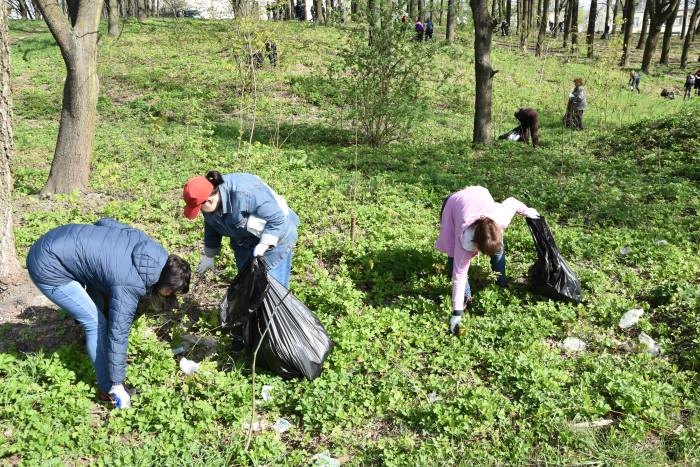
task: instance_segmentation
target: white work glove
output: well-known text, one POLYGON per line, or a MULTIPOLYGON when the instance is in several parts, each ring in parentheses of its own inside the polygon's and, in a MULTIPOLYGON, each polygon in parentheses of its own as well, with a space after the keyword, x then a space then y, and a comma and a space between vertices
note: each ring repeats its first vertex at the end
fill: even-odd
POLYGON ((451 318, 450 323, 450 332, 454 334, 457 334, 458 329, 462 319, 461 315, 457 316, 453 315, 451 318))
POLYGON ((254 247, 253 254, 254 257, 263 256, 265 252, 269 249, 270 245, 259 243, 254 247))
POLYGON ((529 207, 531 208, 527 208, 524 212, 525 216, 532 219, 537 219, 541 216, 540 215, 536 209, 529 207))
POLYGON ((205 273, 206 271, 210 269, 214 272, 215 270, 215 264, 214 257, 210 257, 205 255, 201 259, 196 269, 196 273, 201 274, 205 273))
POLYGON ((112 395, 116 400, 116 407, 121 409, 125 409, 130 407, 131 403, 130 396, 126 391, 123 385, 117 385, 112 387, 108 394, 112 395))

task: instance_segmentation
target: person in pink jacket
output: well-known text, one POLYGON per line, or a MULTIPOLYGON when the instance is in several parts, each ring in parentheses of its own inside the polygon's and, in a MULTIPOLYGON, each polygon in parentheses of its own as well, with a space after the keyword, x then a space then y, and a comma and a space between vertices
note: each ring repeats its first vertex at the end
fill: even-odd
POLYGON ((451 271, 453 283, 452 299, 453 313, 450 323, 450 331, 457 333, 464 309, 471 303, 471 292, 468 281, 468 271, 471 259, 480 253, 491 255, 491 269, 500 275, 495 283, 504 288, 507 284, 505 269, 505 259, 503 247, 503 230, 508 227, 515 213, 536 219, 540 215, 534 208, 530 208, 523 203, 512 197, 500 203, 495 202, 487 189, 480 186, 471 186, 450 195, 446 198, 442 208, 440 233, 434 248, 448 255, 448 271, 451 271))

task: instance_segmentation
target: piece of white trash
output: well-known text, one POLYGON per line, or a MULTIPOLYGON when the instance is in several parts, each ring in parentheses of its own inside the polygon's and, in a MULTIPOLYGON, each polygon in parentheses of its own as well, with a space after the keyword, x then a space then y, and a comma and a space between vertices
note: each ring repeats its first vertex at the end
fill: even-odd
POLYGON ((199 371, 199 364, 193 361, 189 360, 184 357, 182 357, 179 364, 180 368, 185 374, 189 376, 199 371))
POLYGON ((646 348, 643 350, 655 356, 659 355, 660 349, 656 344, 654 340, 650 336, 643 332, 639 336, 640 344, 646 348))
POLYGON ((261 394, 262 397, 264 401, 272 400, 274 397, 272 393, 275 388, 274 386, 269 385, 265 385, 262 387, 261 394))
POLYGON ((561 343, 561 349, 569 351, 585 351, 586 347, 585 342, 577 338, 568 337, 561 343))
POLYGON ((584 422, 572 424, 572 428, 588 428, 606 426, 613 423, 613 420, 603 419, 601 420, 586 422, 584 422))
POLYGON ((283 433, 287 431, 292 427, 291 423, 286 420, 282 418, 280 418, 274 423, 272 427, 277 433, 281 435, 283 433))
POLYGON ((621 318, 619 323, 619 327, 625 329, 630 327, 639 321, 640 317, 643 315, 644 311, 641 309, 631 309, 624 314, 621 318))
POLYGON ((626 246, 620 249, 620 254, 623 255, 629 255, 631 252, 631 248, 628 246, 626 246))

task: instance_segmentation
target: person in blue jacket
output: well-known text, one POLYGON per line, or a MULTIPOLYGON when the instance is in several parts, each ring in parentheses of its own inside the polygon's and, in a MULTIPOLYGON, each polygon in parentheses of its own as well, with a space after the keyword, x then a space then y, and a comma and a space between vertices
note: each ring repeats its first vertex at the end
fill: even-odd
POLYGON ((30 249, 26 262, 29 275, 38 289, 54 303, 78 321, 85 331, 87 352, 92 362, 100 391, 99 398, 104 401, 110 401, 120 408, 130 407, 130 396, 124 387, 126 360, 129 332, 139 299, 148 292, 165 295, 188 292, 191 272, 189 264, 177 255, 169 255, 163 247, 143 232, 110 218, 102 218, 93 225, 71 224, 58 227, 41 236, 30 249))
POLYGON ((196 269, 197 273, 202 274, 215 268, 214 257, 220 253, 222 237, 229 237, 239 271, 251 257, 261 257, 270 275, 286 287, 289 287, 292 253, 292 249, 298 237, 297 230, 299 219, 296 213, 288 207, 286 200, 279 195, 256 175, 237 173, 222 176, 218 171, 209 171, 207 175, 189 179, 184 188, 183 197, 185 203, 184 214, 187 219, 194 219, 201 210, 205 221, 204 236, 204 253, 196 269))

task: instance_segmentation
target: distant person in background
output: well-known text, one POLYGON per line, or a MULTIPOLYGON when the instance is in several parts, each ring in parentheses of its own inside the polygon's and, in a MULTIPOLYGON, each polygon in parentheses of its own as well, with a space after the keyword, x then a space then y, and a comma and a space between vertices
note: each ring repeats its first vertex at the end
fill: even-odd
POLYGON ((548 30, 549 28, 550 33, 553 33, 554 29, 554 23, 553 21, 549 21, 548 26, 548 30))
POLYGON ((522 131, 523 140, 526 145, 529 144, 529 136, 531 133, 533 147, 538 149, 539 145, 538 131, 539 123, 539 116, 537 110, 530 108, 521 108, 516 111, 514 116, 520 123, 522 131))
POLYGON ((561 21, 558 26, 559 28, 559 32, 562 33, 563 33, 564 29, 564 23, 565 25, 564 21, 561 21))
POLYGON ((434 30, 434 23, 432 22, 432 18, 429 18, 425 25, 425 40, 428 41, 432 39, 434 30))
POLYGON ((580 77, 573 80, 575 87, 569 97, 569 102, 571 102, 572 114, 573 123, 575 130, 583 130, 582 121, 582 116, 587 106, 587 98, 583 80, 580 77))
POLYGON ((416 32, 416 41, 421 42, 423 41, 424 32, 425 28, 423 24, 423 23, 420 22, 418 18, 416 18, 415 28, 416 32))
POLYGON ((277 47, 275 42, 273 41, 268 41, 266 44, 266 50, 268 53, 268 58, 270 62, 270 64, 276 67, 277 59, 277 47))
POLYGON ((694 85, 696 90, 697 95, 700 96, 700 69, 698 69, 695 74, 695 83, 694 85))
POLYGON ((434 248, 448 255, 447 273, 451 275, 453 283, 452 296, 452 306, 453 312, 450 322, 450 332, 458 334, 462 313, 471 304, 472 296, 468 278, 468 272, 471 259, 481 253, 491 256, 491 269, 497 273, 496 285, 505 288, 507 284, 503 238, 503 230, 507 228, 516 213, 531 218, 539 218, 539 212, 512 197, 500 203, 495 202, 487 189, 480 186, 471 186, 451 194, 443 202, 440 232, 434 248))
POLYGON ((501 30, 502 36, 508 36, 509 34, 509 30, 508 24, 506 20, 503 20, 501 24, 501 30))
POLYGON ((693 89, 695 85, 695 76, 696 75, 691 72, 689 72, 686 78, 685 85, 684 101, 692 98, 692 95, 693 89))
POLYGON ((44 295, 78 322, 83 328, 86 338, 86 349, 96 375, 100 400, 110 402, 123 409, 131 406, 131 395, 124 386, 129 333, 140 298, 148 293, 165 295, 188 292, 191 273, 189 264, 177 255, 169 255, 162 245, 141 231, 110 218, 102 218, 93 225, 70 224, 57 227, 40 237, 31 247, 26 260, 27 270, 32 281, 44 295))
POLYGON ((604 28, 604 31, 601 37, 601 40, 604 40, 609 38, 609 35, 610 27, 607 23, 604 28))
POLYGON ((630 87, 630 91, 634 91, 635 87, 639 94, 641 92, 639 88, 640 76, 635 70, 631 70, 633 71, 630 71, 630 79, 628 84, 630 87))

